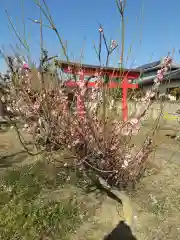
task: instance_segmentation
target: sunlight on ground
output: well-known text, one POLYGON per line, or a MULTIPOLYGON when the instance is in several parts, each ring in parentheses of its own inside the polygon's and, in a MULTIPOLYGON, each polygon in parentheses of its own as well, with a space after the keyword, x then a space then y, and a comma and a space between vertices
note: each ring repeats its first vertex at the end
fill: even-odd
MULTIPOLYGON (((59 227, 57 232, 54 233, 55 238, 49 235, 47 239, 55 239, 59 239, 60 232, 64 234, 64 239, 77 239, 97 240, 101 239, 116 226, 122 216, 121 207, 113 200, 95 191, 87 191, 82 186, 88 185, 85 179, 78 179, 73 172, 68 183, 65 175, 55 172, 51 175, 55 178, 48 181, 48 176, 49 172, 45 172, 46 177, 40 177, 42 172, 37 169, 36 173, 30 174, 30 180, 26 178, 20 178, 18 174, 14 174, 11 183, 1 183, 1 194, 5 194, 1 198, 0 213, 0 217, 2 224, 8 224, 4 221, 11 221, 6 227, 9 237, 14 232, 16 227, 16 232, 21 232, 22 222, 15 224, 18 212, 21 212, 21 216, 26 223, 28 227, 32 226, 32 221, 39 221, 38 225, 40 230, 34 227, 30 235, 36 234, 48 224, 50 229, 52 226, 48 219, 54 219, 53 216, 61 222, 69 227, 71 234, 67 234, 66 231, 59 227), (24 198, 17 198, 19 191, 27 196, 30 194, 30 202, 26 202, 24 198), (34 215, 30 215, 28 218, 24 218, 24 213, 30 211, 30 209, 34 211, 34 215), (52 209, 51 201, 56 202, 56 209, 52 209), (41 211, 39 214, 35 209, 41 206, 41 211), (43 223, 42 218, 47 214, 47 218, 43 223), (67 207, 68 199, 73 200, 67 207), (13 193, 8 189, 16 189, 13 193), (9 214, 14 214, 10 220, 9 214), (69 221, 69 216, 72 216, 72 221, 69 221), (27 182, 22 184, 22 180, 27 182), (35 215, 35 220, 32 220, 35 215)), ((157 144, 162 143, 151 156, 151 160, 159 167, 152 169, 152 166, 146 173, 146 177, 137 185, 137 189, 131 195, 135 218, 133 227, 133 231, 139 240, 164 239, 180 239, 180 233, 179 221, 180 217, 180 183, 180 163, 179 142, 163 136, 166 132, 162 131, 157 134, 156 141, 157 144)), ((0 133, 0 165, 2 173, 8 168, 24 166, 28 163, 33 163, 34 159, 23 152, 17 138, 12 129, 7 132, 0 133)), ((2 234, 1 239, 9 239, 4 237, 2 234)))

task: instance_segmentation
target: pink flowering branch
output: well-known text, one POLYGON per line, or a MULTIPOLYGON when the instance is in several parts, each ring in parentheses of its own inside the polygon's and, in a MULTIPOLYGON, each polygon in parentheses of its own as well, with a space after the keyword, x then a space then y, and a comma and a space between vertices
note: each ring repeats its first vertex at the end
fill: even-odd
MULTIPOLYGON (((76 157, 74 164, 79 166, 81 165, 87 170, 91 168, 112 184, 119 186, 126 186, 131 182, 135 182, 143 173, 146 167, 147 158, 152 150, 152 140, 149 136, 138 151, 135 146, 131 144, 131 136, 138 134, 141 126, 140 123, 144 115, 147 111, 152 102, 152 98, 155 94, 160 83, 171 64, 171 58, 166 58, 162 63, 161 71, 158 72, 151 90, 147 92, 145 97, 141 99, 141 105, 134 117, 126 122, 114 119, 105 120, 106 129, 104 126, 104 121, 97 111, 92 111, 86 107, 92 102, 92 96, 98 102, 98 93, 102 91, 100 86, 97 92, 93 90, 90 95, 88 87, 85 81, 80 81, 75 89, 73 90, 79 102, 79 110, 76 106, 69 105, 67 94, 67 90, 61 83, 56 89, 52 86, 47 89, 45 88, 37 90, 33 89, 31 83, 38 80, 31 75, 31 71, 26 72, 22 65, 23 72, 19 77, 23 84, 17 86, 10 84, 9 107, 18 113, 20 119, 24 124, 24 130, 34 136, 34 141, 40 150, 51 152, 57 149, 66 148, 76 157)), ((79 68, 78 73, 83 75, 83 70, 79 68)), ((71 69, 72 73, 78 69, 71 69)), ((100 77, 97 86, 101 83, 100 77)))
POLYGON ((103 41, 106 49, 107 56, 106 57, 106 59, 105 66, 107 67, 109 63, 109 59, 114 50, 118 47, 118 45, 115 40, 111 40, 111 42, 110 46, 108 45, 106 37, 102 25, 100 25, 99 30, 99 41, 98 50, 94 44, 94 48, 98 58, 100 66, 101 66, 102 62, 102 55, 101 57, 102 51, 102 45, 103 41))
POLYGON ((127 123, 122 129, 124 135, 129 135, 131 132, 134 136, 139 131, 140 127, 140 122, 141 120, 148 111, 152 103, 152 99, 155 95, 158 90, 161 83, 164 78, 164 76, 170 68, 172 60, 168 55, 167 57, 165 57, 161 64, 162 65, 160 70, 158 70, 156 76, 154 80, 154 83, 151 89, 147 91, 145 97, 142 97, 140 101, 141 105, 137 109, 136 113, 133 119, 130 119, 127 123))

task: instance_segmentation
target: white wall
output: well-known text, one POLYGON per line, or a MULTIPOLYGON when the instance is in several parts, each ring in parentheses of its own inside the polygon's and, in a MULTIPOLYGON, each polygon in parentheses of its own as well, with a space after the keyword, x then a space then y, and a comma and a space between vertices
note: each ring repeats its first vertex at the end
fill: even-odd
MULTIPOLYGON (((171 88, 173 88, 180 87, 180 80, 175 80, 177 81, 172 80, 168 81, 167 79, 164 83, 164 84, 162 83, 159 87, 159 93, 162 94, 166 94, 166 89, 171 88)), ((143 85, 143 89, 146 90, 151 88, 153 86, 151 85, 143 85)))
MULTIPOLYGON (((174 102, 164 101, 162 104, 163 108, 162 112, 164 116, 161 117, 161 124, 170 125, 179 125, 180 127, 180 114, 178 115, 172 115, 173 112, 175 114, 178 109, 180 109, 180 103, 176 102, 174 102), (179 123, 177 119, 179 115, 179 123), (168 116, 168 120, 167 118, 168 116)), ((159 102, 153 102, 144 121, 146 123, 153 123, 151 122, 157 119, 161 112, 161 107, 159 102)), ((135 111, 136 111, 138 105, 137 104, 137 103, 133 101, 129 101, 128 104, 128 114, 130 118, 131 114, 133 116, 135 111)), ((117 104, 117 110, 119 115, 123 114, 122 113, 122 104, 120 100, 117 104)))

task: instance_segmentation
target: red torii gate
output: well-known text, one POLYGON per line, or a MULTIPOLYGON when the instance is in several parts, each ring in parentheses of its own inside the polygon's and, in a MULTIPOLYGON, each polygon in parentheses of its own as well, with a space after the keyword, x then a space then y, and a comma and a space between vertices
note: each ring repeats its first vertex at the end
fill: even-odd
MULTIPOLYGON (((107 83, 107 87, 110 88, 114 88, 119 87, 123 89, 122 94, 122 111, 123 121, 127 120, 128 116, 127 97, 127 91, 129 88, 133 89, 138 88, 138 84, 135 84, 129 83, 129 80, 137 79, 140 75, 140 72, 137 70, 123 69, 123 71, 118 68, 112 68, 110 67, 106 68, 102 68, 98 66, 89 65, 73 63, 69 62, 59 62, 58 65, 60 66, 64 73, 70 73, 71 69, 73 71, 72 72, 79 76, 79 82, 80 81, 84 81, 84 77, 87 76, 96 76, 100 71, 103 75, 107 75, 109 78, 109 82, 107 83), (123 79, 121 83, 117 83, 112 80, 114 78, 121 78, 123 79), (80 69, 84 70, 82 71, 80 75, 78 74, 80 69)), ((70 80, 66 82, 66 86, 70 87, 74 87, 78 86, 77 81, 70 80)), ((92 88, 90 87, 95 87, 96 82, 88 82, 87 87, 92 88)), ((78 100, 81 102, 82 98, 78 100)))

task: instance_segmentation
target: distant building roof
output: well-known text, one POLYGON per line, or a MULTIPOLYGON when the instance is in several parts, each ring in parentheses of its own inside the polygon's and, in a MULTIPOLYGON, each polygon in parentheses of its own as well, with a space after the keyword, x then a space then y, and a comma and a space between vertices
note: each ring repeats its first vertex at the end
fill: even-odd
POLYGON ((151 69, 158 66, 160 63, 160 61, 156 61, 151 63, 145 64, 143 65, 136 68, 136 69, 141 70, 146 70, 151 69))
MULTIPOLYGON (((161 60, 157 61, 147 64, 140 66, 137 68, 136 69, 140 70, 140 71, 145 73, 148 72, 154 71, 159 69, 160 67, 161 69, 161 61, 159 61, 161 60)), ((174 70, 180 68, 180 64, 173 62, 171 66, 171 69, 174 70)))
MULTIPOLYGON (((180 80, 180 68, 178 69, 172 70, 165 74, 163 81, 174 80, 180 80)), ((155 79, 155 74, 150 76, 140 78, 136 80, 136 83, 141 84, 152 84, 154 79, 155 79)))

